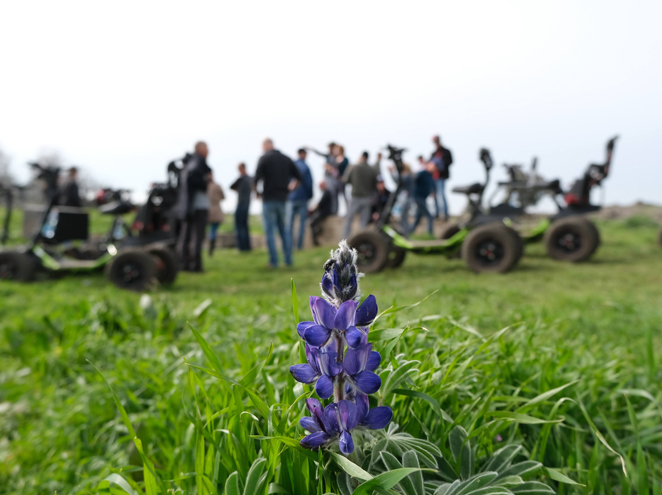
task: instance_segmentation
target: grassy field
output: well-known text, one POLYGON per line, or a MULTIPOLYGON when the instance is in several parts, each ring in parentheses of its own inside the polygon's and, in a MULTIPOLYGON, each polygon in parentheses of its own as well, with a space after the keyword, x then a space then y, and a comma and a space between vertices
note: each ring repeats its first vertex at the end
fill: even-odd
MULTIPOLYGON (((319 458, 325 468, 320 475, 312 459, 283 439, 255 439, 257 435, 300 439, 304 432, 297 424, 303 405, 298 395, 313 389, 296 384, 286 370, 300 359, 292 307, 291 278, 296 285, 300 319, 311 319, 306 296, 318 295, 326 249, 297 253, 293 269, 267 270, 266 253, 219 252, 207 261, 205 275, 181 274, 174 288, 154 290, 148 297, 116 290, 100 275, 71 277, 32 285, 0 284, 0 493, 98 493, 99 482, 115 472, 136 490, 171 490, 181 493, 223 493, 230 473, 249 484, 251 464, 266 474, 260 493, 345 493, 340 465, 330 457, 319 458), (187 322, 197 328, 219 358, 215 365, 233 380, 248 379, 239 386, 190 369, 185 363, 211 367, 187 322), (141 459, 109 390, 92 363, 112 386, 142 442, 148 462, 141 459), (257 407, 248 390, 271 407, 269 412, 257 407), (149 466, 153 464, 157 479, 152 487, 149 466)), ((662 252, 656 244, 657 227, 642 219, 600 223, 604 244, 593 261, 574 266, 545 259, 541 246, 531 246, 516 271, 504 276, 469 274, 461 261, 432 257, 409 257, 402 268, 362 278, 363 294, 375 294, 381 309, 415 303, 429 296, 422 304, 380 318, 370 336, 382 354, 382 378, 403 375, 383 386, 376 400, 393 408, 399 431, 434 443, 434 464, 443 474, 425 473, 426 488, 477 472, 502 445, 520 445, 519 460, 530 459, 545 465, 527 474, 563 493, 662 493, 662 252), (448 444, 460 424, 470 439, 473 467, 448 444)), ((384 469, 384 460, 364 453, 349 459, 374 475, 384 469)), ((403 455, 396 432, 386 432, 387 450, 403 455)), ((402 482, 395 489, 408 494, 402 482)))

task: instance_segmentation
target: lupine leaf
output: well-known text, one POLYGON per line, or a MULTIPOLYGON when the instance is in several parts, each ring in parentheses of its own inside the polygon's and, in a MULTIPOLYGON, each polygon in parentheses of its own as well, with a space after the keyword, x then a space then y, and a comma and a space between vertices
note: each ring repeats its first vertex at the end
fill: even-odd
POLYGON ((364 480, 369 480, 373 478, 369 473, 365 471, 360 467, 355 464, 342 455, 338 454, 334 452, 329 452, 331 457, 345 472, 351 476, 364 480))

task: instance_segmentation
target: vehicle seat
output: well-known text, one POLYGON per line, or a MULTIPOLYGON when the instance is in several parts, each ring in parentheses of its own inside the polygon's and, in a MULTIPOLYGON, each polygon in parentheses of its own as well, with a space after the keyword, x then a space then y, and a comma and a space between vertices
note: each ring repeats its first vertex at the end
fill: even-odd
POLYGON ((468 186, 459 186, 452 188, 452 192, 464 194, 468 195, 473 194, 478 194, 482 193, 484 189, 484 185, 480 183, 474 183, 468 186))
POLYGON ((98 208, 100 212, 105 215, 120 215, 128 213, 132 211, 134 207, 132 204, 126 201, 113 201, 98 208))

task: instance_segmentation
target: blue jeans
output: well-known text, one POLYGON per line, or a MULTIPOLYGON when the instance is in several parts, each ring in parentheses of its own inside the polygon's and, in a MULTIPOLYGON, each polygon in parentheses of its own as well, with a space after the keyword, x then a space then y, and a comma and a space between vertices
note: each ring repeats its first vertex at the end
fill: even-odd
POLYGON ((427 217, 428 221, 428 233, 433 235, 433 218, 427 207, 426 200, 428 198, 423 198, 415 197, 414 200, 417 207, 417 210, 414 222, 409 231, 410 234, 414 232, 423 216, 427 217))
POLYGON ((292 265, 291 243, 285 229, 286 206, 284 201, 263 201, 263 216, 265 233, 269 254, 269 264, 273 267, 278 267, 278 254, 276 246, 275 234, 274 230, 277 229, 282 241, 284 254, 284 260, 286 265, 292 265))
POLYGON ((441 213, 440 212, 439 203, 443 201, 443 210, 444 218, 447 219, 448 217, 448 210, 445 192, 445 183, 446 179, 439 178, 435 180, 436 189, 435 204, 436 212, 436 216, 439 217, 441 213))
POLYGON ((287 235, 289 236, 290 244, 293 248, 296 245, 300 251, 303 247, 306 221, 308 214, 308 200, 289 200, 286 205, 286 215, 288 220, 287 227, 287 235), (296 216, 299 216, 299 232, 297 241, 295 244, 293 235, 294 221, 296 216))
POLYGON ((210 225, 209 240, 211 241, 215 241, 217 237, 217 232, 220 225, 220 222, 211 222, 210 225))
POLYGON ((240 251, 251 251, 251 246, 248 223, 249 217, 249 205, 238 205, 235 212, 235 228, 237 240, 237 245, 240 251))

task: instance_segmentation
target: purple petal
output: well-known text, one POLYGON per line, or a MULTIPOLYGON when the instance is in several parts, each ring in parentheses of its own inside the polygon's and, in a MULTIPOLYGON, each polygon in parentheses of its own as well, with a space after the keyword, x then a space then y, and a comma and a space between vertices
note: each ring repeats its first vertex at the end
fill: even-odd
POLYGON ((319 348, 311 346, 307 344, 305 346, 305 351, 308 363, 317 373, 321 375, 318 363, 319 355, 319 348))
POLYGON ((341 429, 344 431, 349 431, 356 427, 358 423, 358 413, 357 406, 352 402, 348 400, 341 400, 338 404, 338 409, 341 429))
POLYGON ((390 407, 386 406, 380 406, 370 410, 365 418, 362 423, 370 429, 381 429, 385 427, 391 420, 393 416, 393 412, 390 407))
POLYGON ((327 423, 328 427, 327 431, 331 434, 335 434, 340 433, 340 426, 338 418, 338 407, 336 403, 331 403, 326 407, 324 411, 325 419, 327 423))
POLYGON ((350 433, 345 431, 340 434, 339 445, 340 449, 343 454, 348 455, 352 453, 354 449, 354 445, 352 437, 350 433))
POLYGON ((339 307, 335 316, 334 328, 340 330, 345 330, 354 325, 355 315, 358 304, 356 301, 351 300, 345 302, 339 307))
POLYGON ((367 361, 365 369, 374 372, 379 366, 381 362, 381 357, 380 353, 376 351, 372 351, 369 355, 367 361))
POLYGON ((304 339, 309 345, 313 346, 318 347, 322 345, 328 340, 330 333, 329 329, 321 325, 314 325, 307 328, 304 333, 304 339))
POLYGON ((326 375, 322 375, 318 380, 316 385, 315 390, 318 396, 322 399, 327 399, 333 395, 334 388, 332 380, 326 375))
POLYGON ((362 392, 366 394, 372 394, 378 391, 381 385, 381 380, 379 376, 372 372, 368 371, 362 371, 353 377, 355 383, 358 389, 362 392))
POLYGON ((328 441, 331 437, 327 433, 323 432, 315 432, 303 438, 300 443, 303 447, 311 449, 316 449, 328 441))
POLYGON ((319 377, 319 373, 308 364, 298 364, 290 367, 290 372, 295 379, 299 382, 309 384, 315 381, 319 377))
POLYGON ((320 401, 314 398, 308 398, 306 401, 306 405, 308 409, 312 415, 316 415, 318 411, 323 411, 323 409, 322 405, 320 401))
POLYGON ((349 348, 346 353, 344 358, 343 365, 344 370, 346 374, 351 376, 355 375, 361 371, 361 365, 358 354, 357 350, 349 348))
POLYGON ((319 354, 319 368, 323 374, 330 377, 334 377, 339 374, 342 370, 342 363, 338 363, 336 360, 338 354, 334 351, 330 352, 322 353, 319 354))
POLYGON ((331 292, 333 288, 333 283, 330 277, 325 273, 322 280, 321 284, 323 289, 327 292, 331 293, 331 292))
POLYGON ((319 400, 312 398, 306 399, 306 404, 310 412, 312 417, 317 420, 318 423, 324 431, 329 431, 328 427, 328 423, 324 413, 324 409, 321 404, 319 400))
POLYGON ((372 344, 368 344, 366 345, 360 345, 354 349, 350 348, 347 351, 344 360, 344 368, 346 373, 350 375, 354 375, 364 370, 366 366, 369 354, 372 348, 372 344))
POLYGON ((335 268, 332 271, 332 278, 333 284, 339 293, 342 292, 342 288, 337 270, 335 268))
POLYGON ((321 351, 329 353, 330 352, 335 352, 337 356, 339 354, 339 350, 338 339, 334 338, 330 338, 325 345, 321 347, 321 351))
POLYGON ((321 431, 321 427, 316 419, 312 417, 305 416, 300 419, 300 426, 311 433, 321 431))
POLYGON ((306 321, 304 322, 300 322, 297 326, 297 331, 299 335, 303 340, 304 337, 304 333, 307 328, 316 324, 315 322, 310 321, 306 321))
POLYGON ((344 387, 345 391, 345 399, 352 400, 354 397, 356 389, 355 388, 352 384, 351 381, 347 380, 344 387))
POLYGON ((362 343, 362 339, 364 334, 357 328, 351 325, 345 332, 345 338, 347 341, 349 347, 354 348, 358 346, 362 343))
POLYGON ((336 311, 333 306, 323 299, 318 297, 314 302, 312 306, 313 318, 318 325, 322 325, 328 329, 333 329, 334 327, 336 311))
POLYGON ((362 393, 358 392, 356 395, 357 417, 359 423, 363 423, 364 420, 369 410, 369 401, 368 396, 362 393))
POLYGON ((356 321, 355 325, 360 326, 369 326, 373 322, 377 315, 378 311, 378 307, 376 302, 376 298, 372 295, 369 295, 363 302, 359 307, 356 312, 356 321))

